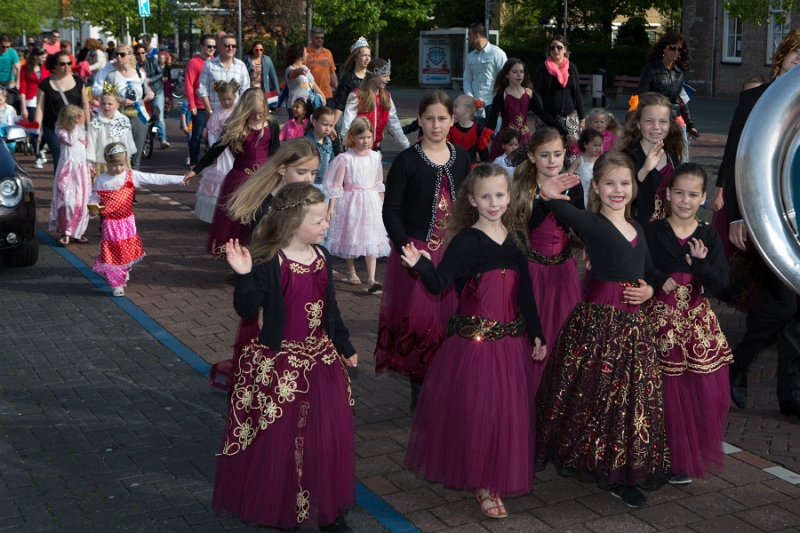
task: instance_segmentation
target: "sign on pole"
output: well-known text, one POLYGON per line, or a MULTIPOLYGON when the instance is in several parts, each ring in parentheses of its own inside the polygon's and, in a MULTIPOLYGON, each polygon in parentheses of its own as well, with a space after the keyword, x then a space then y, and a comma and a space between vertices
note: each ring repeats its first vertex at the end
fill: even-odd
POLYGON ((420 85, 437 85, 446 86, 451 84, 451 41, 449 36, 435 36, 433 37, 425 36, 420 38, 421 55, 420 62, 421 74, 420 85))
POLYGON ((139 12, 140 17, 149 17, 151 12, 150 7, 150 0, 138 0, 138 4, 139 12))

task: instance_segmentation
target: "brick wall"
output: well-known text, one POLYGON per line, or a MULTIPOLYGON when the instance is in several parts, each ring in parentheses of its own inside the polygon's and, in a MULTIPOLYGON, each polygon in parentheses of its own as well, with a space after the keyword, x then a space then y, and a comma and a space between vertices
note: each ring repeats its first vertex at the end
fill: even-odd
MULTIPOLYGON (((770 80, 770 67, 767 63, 766 55, 768 34, 767 24, 756 27, 746 21, 742 26, 742 63, 723 63, 724 12, 722 0, 718 0, 717 21, 717 38, 714 65, 713 96, 735 98, 739 93, 744 80, 759 74, 770 80)), ((711 60, 714 19, 714 3, 706 0, 683 0, 682 29, 692 51, 691 69, 687 76, 690 85, 697 89, 699 95, 710 96, 712 64, 711 60)), ((800 27, 800 14, 795 14, 791 23, 791 29, 800 27)))

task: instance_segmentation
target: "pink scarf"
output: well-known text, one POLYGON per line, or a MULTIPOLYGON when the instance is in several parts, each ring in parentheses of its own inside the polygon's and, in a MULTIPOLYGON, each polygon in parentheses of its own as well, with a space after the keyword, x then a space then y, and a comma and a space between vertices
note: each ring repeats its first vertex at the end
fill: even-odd
POLYGON ((550 74, 557 78, 558 81, 562 88, 566 87, 569 79, 569 66, 570 64, 568 58, 564 57, 559 67, 550 56, 548 57, 545 62, 545 66, 550 74))

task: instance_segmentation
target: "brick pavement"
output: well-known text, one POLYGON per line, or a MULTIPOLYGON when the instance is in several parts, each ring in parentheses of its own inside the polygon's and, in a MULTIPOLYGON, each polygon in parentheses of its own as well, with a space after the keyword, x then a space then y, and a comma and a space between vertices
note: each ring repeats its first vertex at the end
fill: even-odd
MULTIPOLYGON (((769 459, 798 472, 800 424, 778 414, 774 391, 776 360, 774 347, 764 351, 752 366, 749 408, 731 410, 726 441, 748 451, 728 456, 728 469, 720 476, 697 481, 686 488, 666 487, 650 495, 650 506, 634 512, 592 486, 557 477, 551 469, 539 476, 533 495, 509 501, 512 518, 501 521, 483 520, 470 496, 416 480, 401 465, 409 425, 407 383, 391 375, 374 376, 373 353, 379 298, 341 283, 336 294, 362 359, 358 372, 353 374, 353 388, 356 399, 357 477, 422 531, 471 531, 519 529, 569 531, 794 531, 800 529, 796 514, 800 514, 800 488, 761 472, 769 459)), ((237 322, 231 307, 232 279, 225 264, 206 255, 203 248, 207 227, 181 206, 194 204, 195 183, 188 188, 160 187, 158 194, 178 201, 179 206, 141 192, 135 215, 149 257, 134 269, 127 293, 130 299, 208 362, 228 358, 237 322)), ((143 162, 143 170, 156 169, 162 172, 184 172, 185 144, 178 140, 169 151, 157 151, 152 160, 143 162)), ((734 344, 742 334, 744 315, 720 305, 715 305, 723 327, 734 344)), ((52 182, 42 171, 34 171, 41 220, 45 220, 52 182)), ((96 253, 97 223, 90 225, 91 245, 69 247, 89 265, 96 253)), ((176 131, 174 121, 169 121, 169 132, 176 131)), ((709 170, 715 170, 713 161, 708 161, 709 170)), ((379 262, 379 276, 385 263, 379 262)))

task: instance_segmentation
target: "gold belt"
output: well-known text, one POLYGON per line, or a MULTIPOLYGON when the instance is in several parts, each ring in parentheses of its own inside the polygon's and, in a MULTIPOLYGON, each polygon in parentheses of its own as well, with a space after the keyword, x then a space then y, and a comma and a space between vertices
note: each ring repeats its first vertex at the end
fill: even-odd
POLYGON ((506 336, 518 337, 523 335, 525 331, 526 325, 524 318, 521 316, 511 322, 505 323, 480 316, 452 315, 447 324, 447 336, 455 334, 467 339, 479 341, 484 340, 498 340, 506 336))
POLYGON ((527 257, 529 261, 546 265, 552 265, 561 264, 569 260, 572 256, 570 249, 568 248, 563 252, 552 258, 547 257, 539 251, 533 249, 529 249, 527 257))

